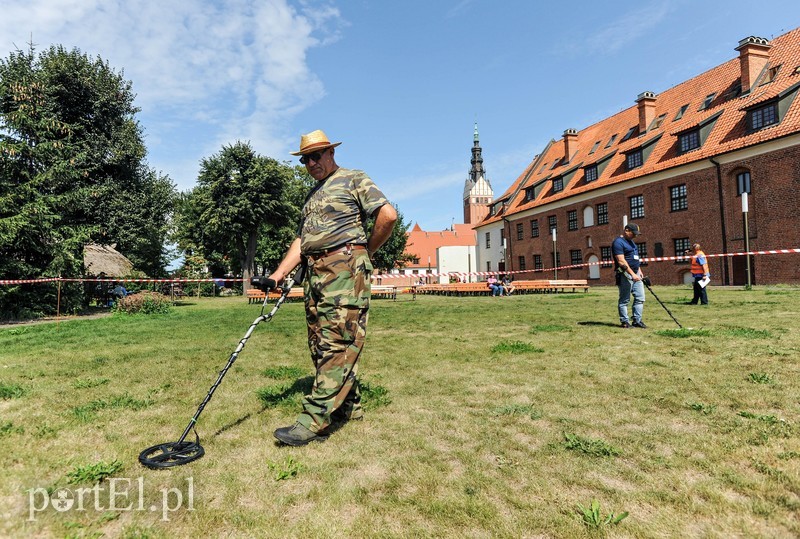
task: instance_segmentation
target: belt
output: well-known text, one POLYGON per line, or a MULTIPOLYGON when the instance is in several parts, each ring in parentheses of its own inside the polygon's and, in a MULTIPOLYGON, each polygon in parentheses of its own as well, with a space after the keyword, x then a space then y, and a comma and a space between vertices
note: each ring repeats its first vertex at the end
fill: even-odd
POLYGON ((362 244, 343 244, 345 245, 340 245, 327 250, 316 251, 312 252, 306 254, 306 256, 314 259, 318 259, 335 254, 342 252, 349 252, 353 250, 366 250, 366 245, 362 244))

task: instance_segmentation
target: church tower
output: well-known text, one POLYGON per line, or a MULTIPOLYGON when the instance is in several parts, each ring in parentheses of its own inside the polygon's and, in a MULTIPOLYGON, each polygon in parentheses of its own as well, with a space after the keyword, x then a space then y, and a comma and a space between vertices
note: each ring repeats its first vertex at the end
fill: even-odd
POLYGON ((483 164, 483 159, 481 155, 482 150, 479 142, 478 127, 476 122, 475 124, 471 163, 471 168, 468 177, 465 182, 463 195, 464 213, 464 223, 473 225, 477 224, 484 219, 489 212, 489 205, 493 198, 493 191, 490 182, 486 179, 483 164))

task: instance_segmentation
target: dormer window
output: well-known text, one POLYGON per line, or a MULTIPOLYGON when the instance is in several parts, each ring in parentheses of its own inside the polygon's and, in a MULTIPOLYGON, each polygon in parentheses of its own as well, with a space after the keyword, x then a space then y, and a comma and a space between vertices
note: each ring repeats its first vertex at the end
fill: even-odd
POLYGON ((606 145, 605 148, 609 148, 615 141, 617 137, 617 134, 613 134, 606 145))
POLYGON ((638 127, 634 126, 629 129, 623 137, 620 142, 624 142, 631 138, 632 134, 633 135, 637 128, 638 127))
POLYGON ((648 129, 648 131, 654 130, 659 128, 663 122, 666 116, 666 114, 662 114, 654 119, 648 129))
POLYGON ((749 128, 753 131, 778 123, 777 103, 773 102, 750 111, 748 120, 749 128))
POLYGON ((643 153, 641 148, 627 154, 626 161, 627 169, 630 170, 643 166, 643 153))
POLYGON ((700 130, 698 128, 679 135, 679 153, 682 154, 698 148, 700 147, 700 130))
POLYGON ((563 177, 557 177, 552 180, 553 189, 553 193, 562 192, 564 187, 563 182, 563 177))
POLYGON ((689 104, 685 104, 680 108, 675 117, 673 120, 674 121, 681 119, 688 108, 689 104))
POLYGON ((766 70, 762 79, 758 85, 764 85, 772 82, 780 70, 781 65, 777 65, 779 66, 772 67, 766 70))
POLYGON ((592 147, 589 153, 589 155, 593 154, 597 149, 599 146, 601 141, 596 141, 592 147))
POLYGON ((598 180, 598 169, 597 165, 592 165, 585 168, 585 182, 588 183, 598 180))
POLYGON ((711 104, 716 96, 716 93, 712 93, 707 96, 703 102, 698 110, 701 111, 707 109, 711 104))

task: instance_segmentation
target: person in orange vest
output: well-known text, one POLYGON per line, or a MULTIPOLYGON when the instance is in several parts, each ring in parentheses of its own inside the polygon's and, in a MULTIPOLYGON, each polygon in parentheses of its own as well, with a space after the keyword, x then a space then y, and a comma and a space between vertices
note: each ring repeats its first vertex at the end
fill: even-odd
POLYGON ((708 279, 710 279, 710 273, 705 253, 702 251, 699 243, 694 243, 691 250, 687 250, 687 254, 692 254, 691 261, 691 271, 693 278, 693 300, 689 303, 695 305, 699 302, 703 305, 708 305, 707 289, 708 279))

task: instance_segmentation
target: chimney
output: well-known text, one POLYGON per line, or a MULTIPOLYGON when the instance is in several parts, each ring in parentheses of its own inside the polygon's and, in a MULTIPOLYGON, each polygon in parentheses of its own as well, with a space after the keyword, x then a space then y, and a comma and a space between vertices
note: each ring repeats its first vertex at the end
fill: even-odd
POLYGON ((564 131, 563 135, 564 139, 564 153, 565 151, 564 164, 568 163, 571 159, 572 155, 576 152, 578 147, 577 142, 578 135, 576 130, 571 128, 564 131))
POLYGON ((753 36, 740 40, 738 48, 734 49, 739 51, 739 55, 741 71, 741 86, 743 95, 748 93, 767 63, 769 58, 769 49, 772 47, 767 39, 753 36))
POLYGON ((645 133, 655 117, 655 110, 656 94, 649 91, 644 91, 637 98, 638 110, 639 118, 638 131, 641 136, 645 133))

